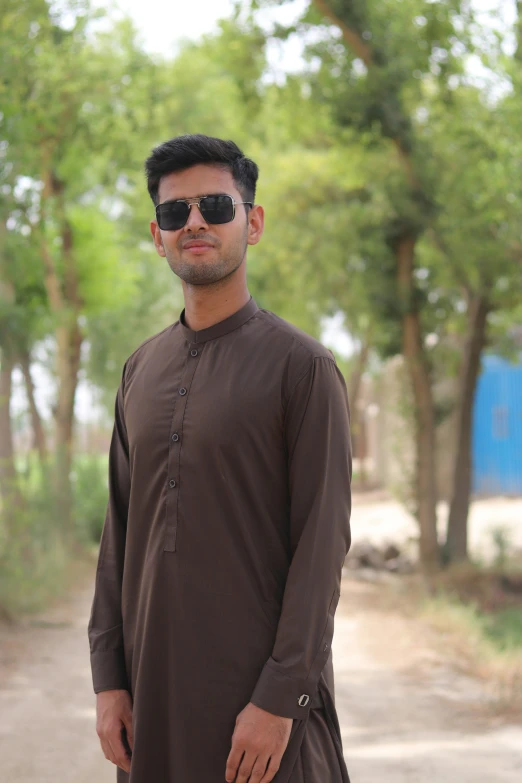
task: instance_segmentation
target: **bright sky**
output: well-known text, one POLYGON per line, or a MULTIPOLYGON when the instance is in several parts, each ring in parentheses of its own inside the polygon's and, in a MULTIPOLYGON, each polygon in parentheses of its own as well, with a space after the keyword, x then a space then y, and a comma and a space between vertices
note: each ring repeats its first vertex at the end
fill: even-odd
MULTIPOLYGON (((118 0, 117 4, 120 9, 130 15, 134 20, 142 36, 144 44, 148 50, 168 54, 173 51, 177 40, 186 37, 195 39, 212 30, 217 20, 231 14, 233 7, 233 0, 174 0, 170 2, 163 0, 118 0)), ((110 5, 98 0, 99 5, 107 9, 110 5)))
MULTIPOLYGON (((93 0, 101 7, 107 9, 116 6, 133 18, 142 36, 143 43, 148 50, 168 54, 172 53, 178 40, 185 37, 195 39, 214 29, 217 20, 230 15, 234 6, 233 0, 174 0, 170 3, 162 0, 93 0)), ((515 0, 472 0, 473 7, 480 15, 479 21, 488 25, 501 27, 512 24, 515 18, 515 0)), ((281 7, 276 7, 262 13, 283 23, 291 23, 308 4, 308 0, 292 0, 281 7)))

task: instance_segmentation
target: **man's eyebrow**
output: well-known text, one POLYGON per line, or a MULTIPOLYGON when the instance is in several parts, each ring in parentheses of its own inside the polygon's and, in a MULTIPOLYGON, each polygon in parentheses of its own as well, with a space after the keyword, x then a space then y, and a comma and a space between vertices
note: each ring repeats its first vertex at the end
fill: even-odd
POLYGON ((181 197, 166 199, 163 203, 168 203, 180 200, 190 200, 196 198, 204 198, 205 196, 218 195, 228 195, 222 191, 213 192, 215 193, 210 192, 198 194, 188 197, 181 197))

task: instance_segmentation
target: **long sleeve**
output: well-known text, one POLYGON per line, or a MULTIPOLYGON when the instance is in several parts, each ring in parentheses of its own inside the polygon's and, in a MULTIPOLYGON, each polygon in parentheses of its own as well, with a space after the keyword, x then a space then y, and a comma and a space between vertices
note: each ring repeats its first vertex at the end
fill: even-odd
POLYGON ((285 417, 285 434, 288 459, 288 476, 290 496, 290 515, 291 559, 274 647, 259 677, 251 698, 254 704, 274 714, 294 718, 305 718, 317 689, 320 676, 328 658, 334 630, 334 616, 339 598, 342 567, 351 542, 350 524, 352 467, 350 437, 350 418, 345 381, 333 358, 316 357, 308 371, 296 384, 289 399, 285 417))
POLYGON ((115 402, 115 417, 109 453, 109 496, 100 544, 93 601, 88 628, 93 684, 95 693, 112 689, 128 689, 123 646, 121 599, 127 520, 130 490, 129 452, 123 405, 124 394, 125 364, 115 402))

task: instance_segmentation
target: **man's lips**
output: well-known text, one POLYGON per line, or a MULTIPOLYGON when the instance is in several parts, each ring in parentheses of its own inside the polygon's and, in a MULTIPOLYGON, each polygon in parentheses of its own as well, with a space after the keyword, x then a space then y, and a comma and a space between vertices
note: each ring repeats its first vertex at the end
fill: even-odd
POLYGON ((205 250, 213 247, 213 245, 209 243, 202 241, 192 241, 187 243, 183 247, 183 249, 193 250, 197 251, 198 250, 205 250))

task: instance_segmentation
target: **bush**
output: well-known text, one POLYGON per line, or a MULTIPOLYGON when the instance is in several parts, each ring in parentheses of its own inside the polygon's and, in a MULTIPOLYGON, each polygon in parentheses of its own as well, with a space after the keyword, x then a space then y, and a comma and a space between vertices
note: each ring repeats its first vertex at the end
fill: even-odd
POLYGON ((101 455, 84 454, 75 456, 72 479, 73 487, 75 528, 80 541, 85 544, 98 543, 100 539, 104 521, 108 498, 108 485, 107 480, 108 462, 107 455, 101 455))
POLYGON ((69 559, 61 528, 56 499, 51 484, 48 480, 45 471, 38 461, 30 459, 18 473, 19 485, 23 500, 23 507, 9 508, 3 507, 0 522, 0 605, 8 615, 39 610, 50 598, 62 591, 64 574, 69 559))
POLYGON ((8 616, 37 611, 44 607, 50 600, 64 592, 69 581, 72 564, 81 557, 83 552, 99 541, 104 520, 108 496, 107 481, 107 456, 79 455, 73 459, 72 484, 74 528, 72 537, 69 531, 64 531, 59 499, 55 495, 54 482, 49 478, 56 469, 52 457, 45 467, 34 454, 17 464, 18 484, 22 499, 21 507, 10 508, 2 507, 0 518, 0 610, 8 616))

